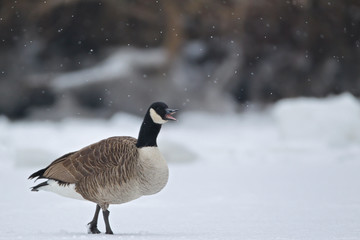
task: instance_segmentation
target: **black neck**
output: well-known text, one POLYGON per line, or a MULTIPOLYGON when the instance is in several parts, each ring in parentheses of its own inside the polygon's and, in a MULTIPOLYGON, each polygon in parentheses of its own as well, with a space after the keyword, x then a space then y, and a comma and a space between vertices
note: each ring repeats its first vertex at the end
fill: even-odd
POLYGON ((139 148, 144 147, 155 147, 158 145, 157 144, 156 140, 161 128, 161 124, 157 124, 153 122, 149 113, 148 111, 145 116, 142 124, 140 130, 136 146, 139 148))

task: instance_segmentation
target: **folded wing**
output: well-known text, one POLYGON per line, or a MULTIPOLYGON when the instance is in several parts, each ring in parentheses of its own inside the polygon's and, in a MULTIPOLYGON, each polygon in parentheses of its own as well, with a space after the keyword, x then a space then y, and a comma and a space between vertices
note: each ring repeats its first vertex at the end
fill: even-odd
POLYGON ((30 176, 29 178, 35 178, 33 177, 52 179, 59 181, 61 183, 76 183, 88 176, 100 174, 114 168, 119 168, 117 167, 125 168, 129 165, 134 165, 133 161, 136 161, 138 153, 136 146, 136 139, 131 137, 111 137, 83 148, 78 151, 67 154, 52 162, 48 167, 37 172, 30 176))

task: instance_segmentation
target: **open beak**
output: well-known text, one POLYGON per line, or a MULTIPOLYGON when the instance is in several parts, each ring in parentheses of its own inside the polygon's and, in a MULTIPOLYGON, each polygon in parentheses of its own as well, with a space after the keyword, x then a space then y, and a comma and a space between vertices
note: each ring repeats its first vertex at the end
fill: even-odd
POLYGON ((172 115, 176 113, 178 110, 179 109, 170 109, 168 108, 164 111, 166 111, 165 117, 167 120, 171 120, 176 121, 176 117, 175 119, 172 115))

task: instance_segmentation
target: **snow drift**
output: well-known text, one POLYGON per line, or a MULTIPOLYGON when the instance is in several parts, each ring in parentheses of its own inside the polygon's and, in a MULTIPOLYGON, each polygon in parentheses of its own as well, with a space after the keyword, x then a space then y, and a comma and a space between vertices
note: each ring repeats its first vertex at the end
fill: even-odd
POLYGON ((281 100, 274 106, 273 113, 276 122, 283 137, 317 141, 326 141, 332 144, 360 143, 360 105, 358 100, 350 94, 343 94, 336 97, 330 97, 325 100, 321 100, 314 98, 302 98, 281 100))

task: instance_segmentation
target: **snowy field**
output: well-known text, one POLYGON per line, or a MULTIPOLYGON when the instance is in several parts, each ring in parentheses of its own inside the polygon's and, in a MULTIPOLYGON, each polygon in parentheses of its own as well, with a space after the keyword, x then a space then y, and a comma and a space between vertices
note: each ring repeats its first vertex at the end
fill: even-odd
MULTIPOLYGON (((119 114, 108 120, 86 120, 70 119, 57 122, 12 122, 0 117, 0 167, 1 190, 0 239, 35 239, 39 240, 82 239, 211 239, 282 240, 296 239, 311 240, 356 240, 360 239, 360 103, 347 94, 326 99, 305 99, 283 100, 265 111, 259 113, 250 111, 240 114, 183 113, 177 115, 178 121, 164 125, 158 139, 159 146, 169 163, 170 177, 168 184, 163 191, 156 195, 141 198, 127 204, 110 206, 110 221, 115 235, 87 235, 85 226, 92 218, 95 208, 93 203, 65 198, 48 192, 33 193, 29 189, 34 183, 26 178, 33 172, 47 165, 58 156, 110 136, 125 135, 136 136, 142 119, 125 114, 119 114)), ((104 232, 104 223, 99 218, 99 229, 104 232)))

